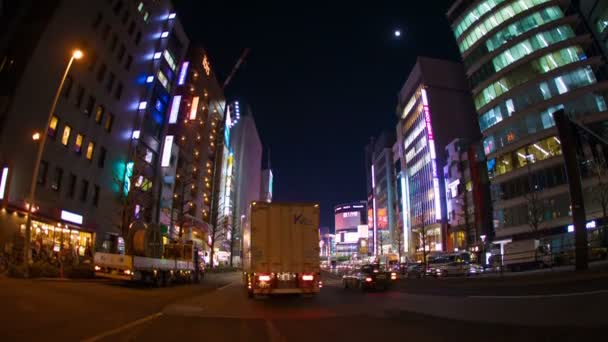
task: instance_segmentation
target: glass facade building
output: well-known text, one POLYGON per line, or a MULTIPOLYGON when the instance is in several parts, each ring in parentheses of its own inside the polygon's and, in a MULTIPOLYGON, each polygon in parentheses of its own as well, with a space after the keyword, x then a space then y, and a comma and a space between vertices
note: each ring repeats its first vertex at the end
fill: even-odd
MULTIPOLYGON (((568 195, 564 176, 561 143, 557 135, 553 113, 562 109, 568 114, 592 126, 605 121, 608 116, 606 104, 606 84, 598 71, 603 63, 594 51, 592 37, 577 10, 565 2, 550 0, 530 0, 502 1, 482 0, 478 1, 456 1, 448 11, 448 16, 464 62, 478 117, 492 190, 496 240, 530 236, 526 194, 537 191, 544 211, 541 228, 548 243, 566 229, 571 213, 567 207, 568 195)), ((594 206, 589 204, 588 215, 594 215, 594 206)), ((584 185, 589 192, 589 182, 585 179, 584 185)))
POLYGON ((397 147, 392 149, 400 156, 394 158, 400 165, 392 165, 395 171, 397 207, 400 214, 397 222, 401 221, 403 226, 403 250, 409 258, 422 259, 424 251, 431 253, 443 252, 453 248, 453 244, 448 242, 448 215, 443 167, 447 161, 446 146, 455 139, 462 137, 478 138, 479 132, 475 119, 474 105, 468 91, 463 64, 423 57, 419 57, 399 95, 397 134, 397 147))

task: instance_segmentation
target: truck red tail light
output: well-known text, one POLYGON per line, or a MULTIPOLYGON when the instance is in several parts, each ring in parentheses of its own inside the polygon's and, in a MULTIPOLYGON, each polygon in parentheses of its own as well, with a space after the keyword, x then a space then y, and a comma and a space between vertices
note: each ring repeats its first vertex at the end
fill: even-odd
POLYGON ((272 278, 268 275, 259 275, 258 278, 259 281, 262 282, 269 282, 271 279, 272 278))
POLYGON ((307 275, 303 275, 302 278, 303 281, 312 281, 314 280, 314 276, 313 275, 305 274, 307 275))
POLYGON ((367 282, 372 282, 372 278, 370 277, 366 277, 365 280, 367 282))

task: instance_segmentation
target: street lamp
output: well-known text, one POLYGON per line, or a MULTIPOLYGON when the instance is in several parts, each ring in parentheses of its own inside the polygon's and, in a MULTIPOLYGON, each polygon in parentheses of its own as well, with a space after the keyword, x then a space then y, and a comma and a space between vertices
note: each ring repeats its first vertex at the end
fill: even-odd
POLYGON ((31 226, 31 218, 32 214, 35 210, 35 197, 37 177, 38 175, 40 163, 46 139, 48 127, 49 127, 51 119, 55 111, 58 99, 61 93, 63 86, 74 60, 81 59, 84 55, 82 51, 78 49, 73 51, 56 92, 49 112, 47 117, 46 124, 41 134, 36 132, 32 138, 36 141, 40 141, 39 143, 30 185, 27 207, 28 212, 25 231, 24 252, 24 265, 28 266, 30 252, 31 226))

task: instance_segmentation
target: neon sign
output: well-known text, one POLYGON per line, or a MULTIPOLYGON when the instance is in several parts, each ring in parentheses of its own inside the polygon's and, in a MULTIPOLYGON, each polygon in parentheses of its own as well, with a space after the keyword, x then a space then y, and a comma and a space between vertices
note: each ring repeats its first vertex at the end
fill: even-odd
POLYGON ((426 89, 422 87, 421 92, 423 103, 423 108, 425 119, 427 134, 427 139, 429 147, 430 152, 432 169, 433 177, 433 183, 435 210, 435 218, 438 220, 442 219, 440 196, 439 185, 439 181, 436 162, 436 153, 435 149, 434 138, 431 121, 431 117, 426 89))
POLYGON ((186 74, 187 76, 187 71, 189 66, 189 62, 188 61, 184 61, 182 65, 178 79, 178 85, 183 85, 185 82, 186 74))

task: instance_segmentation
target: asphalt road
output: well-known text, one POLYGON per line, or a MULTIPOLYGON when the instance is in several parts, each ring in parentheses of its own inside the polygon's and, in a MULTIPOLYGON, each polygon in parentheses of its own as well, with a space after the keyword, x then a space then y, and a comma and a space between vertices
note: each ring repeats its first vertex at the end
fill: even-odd
POLYGON ((508 287, 520 290, 498 292, 492 295, 467 293, 473 288, 486 288, 488 284, 474 280, 467 286, 462 285, 463 280, 441 280, 403 281, 391 291, 383 293, 365 293, 341 288, 339 279, 326 279, 327 285, 319 296, 311 298, 287 297, 249 299, 245 296, 238 273, 211 277, 202 285, 165 288, 140 288, 108 282, 37 281, 0 278, 0 329, 3 341, 22 340, 151 341, 164 340, 251 341, 375 341, 418 338, 422 341, 513 341, 572 341, 602 336, 608 325, 608 319, 605 313, 608 306, 608 291, 600 281, 587 279, 588 283, 597 283, 597 289, 583 291, 553 282, 544 293, 526 294, 529 282, 511 283, 508 287), (436 293, 427 293, 422 289, 431 287, 436 293), (459 286, 468 290, 458 292, 459 286))

